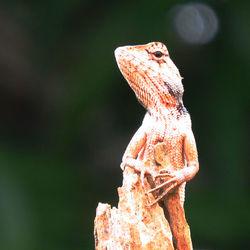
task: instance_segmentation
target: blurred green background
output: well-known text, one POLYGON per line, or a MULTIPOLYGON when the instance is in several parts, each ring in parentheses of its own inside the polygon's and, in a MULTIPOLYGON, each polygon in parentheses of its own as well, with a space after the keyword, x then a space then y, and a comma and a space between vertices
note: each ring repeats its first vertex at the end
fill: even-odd
POLYGON ((184 104, 190 112, 199 152, 200 172, 187 186, 185 207, 187 218, 191 228, 193 242, 195 249, 250 249, 249 148, 250 32, 250 1, 215 0, 199 2, 166 0, 142 1, 53 0, 33 1, 2 0, 0 4, 0 209, 0 250, 41 249, 94 249, 93 225, 95 210, 99 201, 118 206, 117 188, 122 184, 121 157, 130 139, 142 121, 145 111, 139 104, 117 68, 113 53, 115 48, 122 45, 147 43, 153 41, 161 41, 167 44, 171 56, 184 78, 184 104))

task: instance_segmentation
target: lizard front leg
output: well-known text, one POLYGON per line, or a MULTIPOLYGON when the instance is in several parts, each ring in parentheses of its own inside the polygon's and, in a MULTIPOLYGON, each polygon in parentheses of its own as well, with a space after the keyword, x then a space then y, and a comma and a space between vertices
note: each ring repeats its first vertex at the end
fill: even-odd
POLYGON ((142 125, 137 131, 131 140, 127 147, 123 156, 121 166, 122 170, 124 170, 125 166, 133 168, 135 171, 140 172, 142 171, 143 165, 142 161, 139 158, 138 160, 138 155, 143 149, 146 143, 146 140, 147 138, 144 126, 142 125))
POLYGON ((137 131, 131 140, 127 147, 123 156, 121 166, 122 170, 126 169, 125 168, 125 167, 129 167, 140 173, 140 177, 142 185, 143 188, 146 194, 144 183, 144 178, 145 174, 150 174, 145 170, 144 163, 139 157, 139 153, 144 153, 145 148, 147 139, 147 135, 145 130, 145 126, 142 125, 137 131))
POLYGON ((144 155, 146 147, 146 145, 148 142, 148 131, 150 131, 152 124, 150 114, 146 113, 141 126, 134 135, 128 145, 123 156, 121 166, 121 167, 123 171, 126 166, 133 168, 136 172, 142 173, 149 174, 149 172, 145 170, 144 172, 144 155))

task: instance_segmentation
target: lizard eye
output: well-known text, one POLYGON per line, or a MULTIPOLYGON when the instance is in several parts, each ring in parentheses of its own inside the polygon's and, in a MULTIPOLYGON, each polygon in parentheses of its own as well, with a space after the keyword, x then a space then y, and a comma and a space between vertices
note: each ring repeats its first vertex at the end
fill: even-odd
POLYGON ((160 58, 163 56, 163 53, 159 51, 157 51, 153 53, 155 57, 160 58))

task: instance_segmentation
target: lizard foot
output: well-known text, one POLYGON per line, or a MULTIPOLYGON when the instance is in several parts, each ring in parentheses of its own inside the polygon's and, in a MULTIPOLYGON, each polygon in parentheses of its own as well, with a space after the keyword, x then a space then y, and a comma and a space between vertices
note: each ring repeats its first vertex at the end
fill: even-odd
POLYGON ((144 172, 143 176, 144 175, 147 174, 151 174, 146 170, 144 169, 144 165, 141 161, 134 159, 130 158, 126 158, 128 159, 123 160, 120 166, 123 171, 124 171, 125 167, 129 167, 133 169, 137 172, 139 173, 144 172))
POLYGON ((167 187, 163 192, 163 193, 156 198, 153 202, 148 205, 149 206, 151 206, 155 204, 171 191, 174 188, 178 185, 184 182, 184 176, 182 172, 180 171, 176 171, 172 173, 161 173, 155 176, 155 178, 165 177, 169 177, 170 179, 166 181, 152 189, 147 192, 148 194, 158 190, 162 188, 167 186, 167 187))
POLYGON ((140 173, 140 178, 142 185, 142 187, 146 195, 148 195, 148 193, 146 191, 144 182, 144 178, 146 174, 150 174, 146 169, 145 171, 144 165, 139 161, 135 159, 129 158, 128 158, 122 162, 121 165, 122 170, 124 171, 125 167, 129 167, 133 169, 137 172, 140 173))

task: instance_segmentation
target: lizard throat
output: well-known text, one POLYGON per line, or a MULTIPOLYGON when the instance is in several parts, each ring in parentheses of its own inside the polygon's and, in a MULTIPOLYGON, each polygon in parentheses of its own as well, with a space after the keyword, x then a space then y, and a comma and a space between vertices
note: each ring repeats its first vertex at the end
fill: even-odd
POLYGON ((157 81, 156 79, 152 78, 144 72, 144 74, 136 74, 132 77, 128 78, 127 80, 129 84, 135 93, 138 100, 151 114, 151 110, 157 110, 157 107, 163 106, 167 108, 175 108, 176 110, 183 111, 184 109, 182 98, 183 94, 183 89, 178 89, 177 87, 173 87, 169 84, 165 82, 161 81, 157 81))

